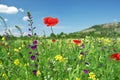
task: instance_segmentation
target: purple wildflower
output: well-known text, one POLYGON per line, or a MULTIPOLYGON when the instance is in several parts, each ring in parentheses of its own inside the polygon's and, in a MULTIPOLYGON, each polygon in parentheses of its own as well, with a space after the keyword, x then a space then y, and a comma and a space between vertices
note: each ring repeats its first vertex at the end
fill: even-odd
POLYGON ((28 34, 28 36, 31 36, 31 34, 28 34))
POLYGON ((81 55, 84 55, 84 52, 80 52, 81 55))
POLYGON ((90 73, 88 72, 90 71, 85 69, 84 72, 86 74, 90 73))
POLYGON ((32 54, 32 52, 29 52, 29 54, 32 54))
POLYGON ((31 31, 30 27, 28 30, 29 31, 31 31))
POLYGON ((33 43, 35 45, 39 44, 38 43, 37 40, 34 40, 33 43))
POLYGON ((34 45, 30 47, 32 48, 30 49, 35 50, 37 47, 37 45, 34 45))
POLYGON ((10 36, 8 35, 4 37, 7 39, 5 40, 9 40, 10 38, 10 36))
POLYGON ((34 35, 37 35, 35 32, 34 35))
POLYGON ((31 45, 29 43, 28 48, 31 48, 31 45))
POLYGON ((84 44, 82 44, 81 47, 84 48, 85 48, 84 44))
POLYGON ((35 76, 37 72, 37 71, 38 70, 34 70, 32 71, 35 76))
POLYGON ((35 64, 35 67, 38 67, 38 64, 35 64))
POLYGON ((89 63, 87 62, 84 63, 86 64, 84 65, 89 66, 89 63))
POLYGON ((31 60, 35 60, 35 56, 31 56, 31 60))

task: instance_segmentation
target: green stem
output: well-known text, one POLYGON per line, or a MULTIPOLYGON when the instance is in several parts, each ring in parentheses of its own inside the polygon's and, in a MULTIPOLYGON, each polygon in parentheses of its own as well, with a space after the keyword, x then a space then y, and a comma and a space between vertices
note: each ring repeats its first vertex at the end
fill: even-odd
POLYGON ((7 25, 3 17, 0 16, 0 18, 3 22, 4 23, 4 27, 6 27, 5 30, 6 33, 7 31, 7 25))
POLYGON ((53 30, 51 25, 51 30, 53 34, 53 30))
POLYGON ((33 37, 34 35, 32 23, 31 21, 30 23, 31 27, 31 32, 33 37))

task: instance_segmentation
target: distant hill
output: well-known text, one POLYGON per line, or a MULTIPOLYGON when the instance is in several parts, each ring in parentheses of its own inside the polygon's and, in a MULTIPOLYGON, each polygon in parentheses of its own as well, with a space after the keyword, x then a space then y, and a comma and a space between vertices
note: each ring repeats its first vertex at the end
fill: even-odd
POLYGON ((83 37, 88 36, 101 37, 116 37, 114 36, 120 37, 120 22, 114 22, 112 23, 108 23, 104 24, 96 25, 93 26, 88 28, 81 31, 76 32, 72 33, 69 33, 68 36, 75 37, 83 37))

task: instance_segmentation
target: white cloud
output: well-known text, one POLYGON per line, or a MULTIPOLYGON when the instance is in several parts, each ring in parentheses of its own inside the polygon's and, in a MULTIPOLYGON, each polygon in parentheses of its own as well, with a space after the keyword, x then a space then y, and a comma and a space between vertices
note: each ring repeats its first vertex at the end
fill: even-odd
POLYGON ((23 12, 25 11, 21 8, 19 8, 20 13, 21 12, 23 12))
POLYGON ((12 31, 17 30, 15 29, 17 28, 13 27, 8 28, 11 30, 9 31, 12 31))
POLYGON ((7 18, 4 19, 7 23, 8 19, 7 18))
POLYGON ((9 6, 2 4, 0 4, 0 13, 13 14, 14 14, 18 13, 18 9, 17 8, 13 6, 9 6))
POLYGON ((20 33, 16 32, 12 32, 13 35, 19 37, 20 35, 20 33))
POLYGON ((24 16, 23 19, 23 21, 27 21, 29 18, 26 16, 24 16))
POLYGON ((2 31, 0 31, 0 35, 3 35, 5 33, 2 29, 2 31))

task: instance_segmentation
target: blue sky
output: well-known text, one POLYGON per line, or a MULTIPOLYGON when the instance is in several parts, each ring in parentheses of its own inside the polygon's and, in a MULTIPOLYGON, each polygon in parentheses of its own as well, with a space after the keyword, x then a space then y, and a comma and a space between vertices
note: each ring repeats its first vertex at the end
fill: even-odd
MULTIPOLYGON (((25 35, 26 33, 27 35, 29 26, 28 27, 28 22, 23 20, 23 17, 25 17, 27 11, 30 11, 33 17, 34 26, 36 27, 36 31, 39 36, 42 36, 43 34, 43 30, 45 31, 46 35, 49 35, 51 33, 51 29, 47 27, 46 26, 43 22, 43 18, 48 16, 55 17, 59 19, 59 23, 54 27, 53 28, 55 34, 62 32, 68 33, 72 32, 79 31, 92 26, 93 25, 106 23, 115 22, 120 22, 120 0, 33 0, 0 0, 0 16, 1 16, 5 19, 8 26, 12 31, 13 34, 18 35, 19 35, 18 31, 16 30, 14 26, 17 25, 21 27, 25 35), (6 11, 6 7, 11 10, 6 11), (11 7, 13 8, 10 8, 11 7)), ((3 25, 1 21, 0 22, 0 34, 2 34, 3 30, 4 30, 2 25, 3 25)))

